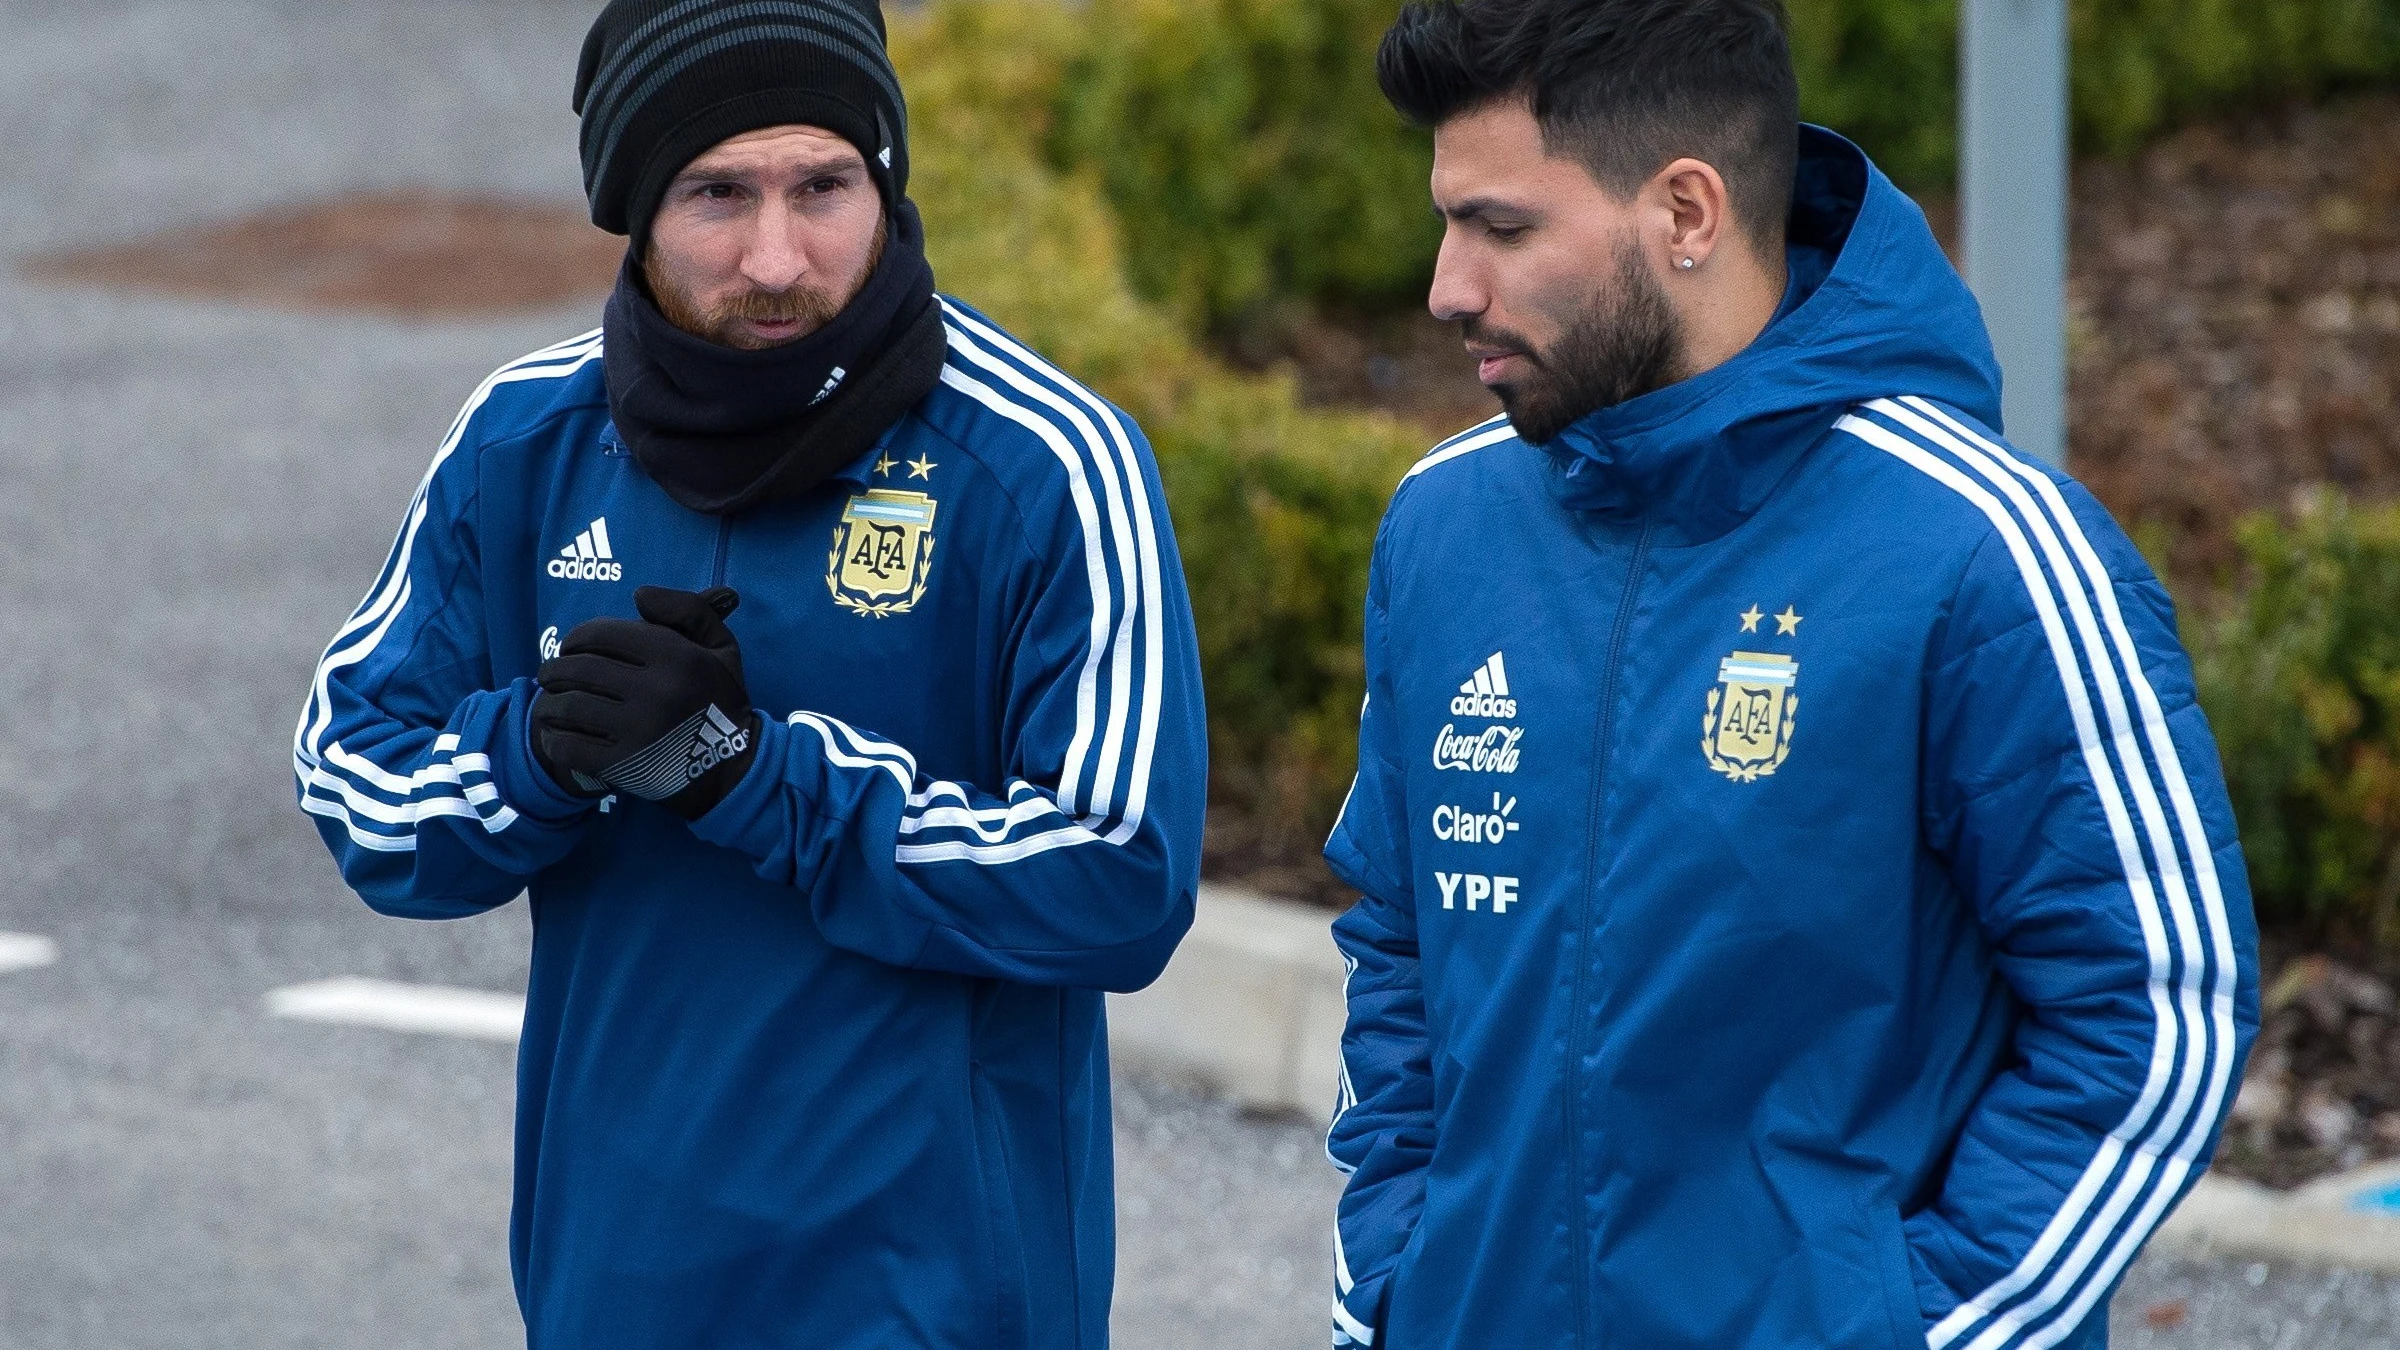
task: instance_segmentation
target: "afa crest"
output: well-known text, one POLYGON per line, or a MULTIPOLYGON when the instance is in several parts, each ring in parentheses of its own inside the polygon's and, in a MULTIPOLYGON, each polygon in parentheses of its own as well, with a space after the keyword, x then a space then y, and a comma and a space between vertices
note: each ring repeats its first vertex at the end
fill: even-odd
POLYGON ((875 487, 848 501, 836 527, 826 581, 835 603, 862 616, 887 617, 908 612, 926 590, 935 540, 931 531, 939 503, 925 493, 875 487))
POLYGON ((1702 747, 1710 768, 1737 782, 1752 782, 1775 773, 1789 754, 1798 705, 1795 689, 1799 663, 1781 654, 1735 651, 1721 661, 1717 686, 1708 690, 1702 747))

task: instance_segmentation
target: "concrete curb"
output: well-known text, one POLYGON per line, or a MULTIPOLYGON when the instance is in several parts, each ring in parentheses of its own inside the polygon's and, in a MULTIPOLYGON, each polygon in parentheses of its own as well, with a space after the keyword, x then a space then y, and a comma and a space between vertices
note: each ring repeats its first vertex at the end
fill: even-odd
POLYGON ((2385 1162, 2323 1179, 2291 1192, 2277 1192, 2253 1182, 2212 1174, 2205 1176, 2158 1231, 2154 1246, 2191 1254, 2289 1261, 2400 1275, 2400 1211, 2376 1205, 2373 1200, 2400 1185, 2400 1163, 2385 1162))
POLYGON ((1110 996, 1108 1012, 1112 1059, 1119 1066, 1187 1083, 1253 1111, 1329 1118, 1339 1070, 1339 1040, 1345 1022, 1344 963, 1328 932, 1333 913, 1228 887, 1202 885, 1193 926, 1160 980, 1138 994, 1110 996))

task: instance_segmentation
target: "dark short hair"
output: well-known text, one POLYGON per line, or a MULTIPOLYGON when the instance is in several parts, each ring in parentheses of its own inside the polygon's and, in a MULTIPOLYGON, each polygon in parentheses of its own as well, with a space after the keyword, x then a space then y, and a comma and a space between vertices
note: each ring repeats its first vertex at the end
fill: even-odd
POLYGON ((1429 127, 1511 98, 1529 101, 1549 153, 1576 158, 1611 195, 1628 198, 1670 161, 1687 156, 1713 165, 1725 180, 1736 221, 1765 257, 1780 256, 1791 198, 1798 142, 1798 92, 1781 0, 1410 0, 1381 42, 1376 69, 1385 96, 1410 122, 1429 127))

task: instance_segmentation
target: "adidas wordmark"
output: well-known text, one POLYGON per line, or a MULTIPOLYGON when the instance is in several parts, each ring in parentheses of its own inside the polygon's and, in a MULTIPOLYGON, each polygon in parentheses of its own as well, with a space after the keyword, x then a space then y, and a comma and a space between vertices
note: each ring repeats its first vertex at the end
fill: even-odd
POLYGON ((604 517, 597 518, 547 565, 548 575, 558 578, 582 580, 617 581, 622 578, 622 566, 614 560, 604 517))
POLYGON ((1503 654, 1495 651, 1474 673, 1471 679, 1459 686, 1459 694, 1450 701, 1450 710, 1453 715, 1493 718, 1513 718, 1517 716, 1517 702, 1510 694, 1503 654))

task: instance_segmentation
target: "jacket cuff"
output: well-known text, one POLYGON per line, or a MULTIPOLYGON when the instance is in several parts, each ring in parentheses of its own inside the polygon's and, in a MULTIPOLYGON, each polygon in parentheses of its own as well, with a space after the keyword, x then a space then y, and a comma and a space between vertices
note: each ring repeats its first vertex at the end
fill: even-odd
POLYGON ((529 709, 538 692, 530 680, 520 679, 498 693, 505 701, 488 742, 491 779, 503 802, 527 818, 544 823, 565 823, 590 813, 602 799, 571 794, 560 786, 532 755, 529 709))
POLYGON ((759 717, 756 741, 746 773, 714 807, 688 823, 700 840, 739 852, 755 860, 768 859, 789 846, 785 836, 788 826, 781 809, 783 794, 780 790, 792 776, 785 772, 786 761, 794 751, 794 730, 786 723, 762 712, 759 717))

